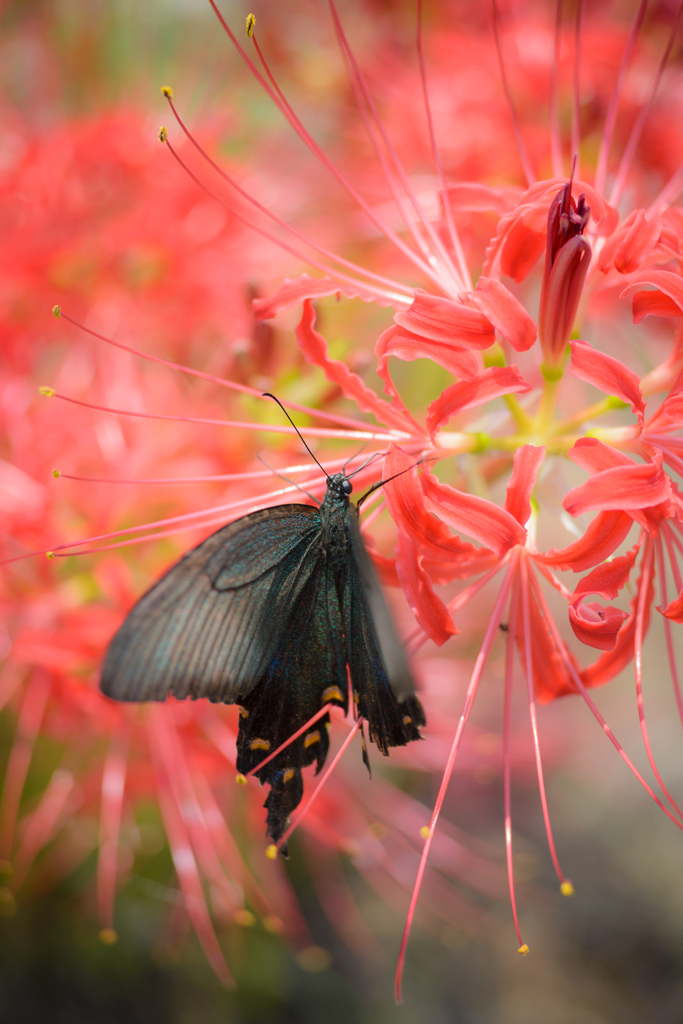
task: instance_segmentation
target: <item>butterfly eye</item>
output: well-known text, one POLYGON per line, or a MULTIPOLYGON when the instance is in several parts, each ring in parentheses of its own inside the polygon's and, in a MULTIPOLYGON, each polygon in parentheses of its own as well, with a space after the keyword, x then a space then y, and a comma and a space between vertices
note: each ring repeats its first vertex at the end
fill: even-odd
POLYGON ((340 488, 342 492, 346 495, 350 495, 352 493, 353 487, 352 483, 347 477, 341 481, 340 488))

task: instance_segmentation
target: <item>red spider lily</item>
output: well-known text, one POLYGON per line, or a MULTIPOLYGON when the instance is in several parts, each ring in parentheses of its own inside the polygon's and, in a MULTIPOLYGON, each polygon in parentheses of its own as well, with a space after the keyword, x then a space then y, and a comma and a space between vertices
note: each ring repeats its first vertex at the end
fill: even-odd
MULTIPOLYGON (((643 378, 615 352, 611 338, 590 344, 575 337, 591 330, 593 314, 608 306, 616 321, 620 316, 612 292, 647 285, 633 297, 633 318, 683 316, 683 296, 679 260, 683 217, 671 205, 683 185, 681 168, 655 164, 657 186, 648 186, 645 138, 678 26, 680 5, 653 74, 649 96, 630 118, 630 132, 621 140, 617 117, 646 8, 641 2, 622 51, 615 48, 608 78, 597 85, 605 124, 594 168, 582 152, 582 165, 568 181, 564 174, 559 72, 547 75, 552 117, 550 139, 532 126, 529 110, 520 117, 512 99, 523 73, 510 74, 505 43, 522 39, 521 28, 505 31, 494 8, 494 38, 478 45, 497 53, 526 192, 516 179, 503 188, 479 182, 453 182, 437 145, 418 17, 418 69, 434 168, 430 190, 420 193, 400 160, 332 1, 332 23, 389 197, 384 205, 369 201, 319 146, 283 95, 249 24, 253 61, 210 0, 231 41, 279 110, 370 225, 399 255, 360 263, 272 213, 208 155, 179 115, 171 89, 163 89, 181 132, 222 181, 210 188, 167 132, 161 139, 195 184, 233 215, 325 275, 287 279, 272 297, 254 303, 261 321, 303 302, 296 338, 305 361, 320 368, 335 391, 382 426, 335 408, 334 397, 320 408, 287 402, 314 421, 302 431, 308 438, 373 441, 388 482, 377 506, 365 516, 365 531, 386 506, 398 532, 394 559, 375 553, 386 580, 401 585, 418 624, 409 646, 412 654, 429 639, 440 645, 457 634, 457 614, 497 573, 503 575, 469 684, 424 846, 399 961, 397 998, 408 935, 450 776, 495 637, 507 616, 503 751, 506 850, 510 893, 520 953, 528 952, 518 927, 513 876, 510 775, 511 695, 518 660, 526 683, 538 785, 551 856, 565 896, 574 890, 561 869, 552 834, 540 753, 537 704, 578 693, 640 783, 680 829, 683 815, 663 784, 651 753, 642 707, 642 642, 649 623, 657 564, 667 646, 672 653, 671 624, 681 621, 680 498, 665 466, 676 474, 681 467, 679 381, 683 367, 680 331, 643 378), (337 294, 394 309, 393 320, 375 342, 376 368, 387 397, 383 398, 345 361, 333 358, 316 324, 315 300, 337 294), (639 773, 594 705, 588 690, 608 681, 634 657, 638 703, 648 758, 671 810, 639 773), (598 514, 573 544, 541 553, 536 546, 548 460, 566 458, 591 474, 589 481, 560 495, 563 522, 592 510, 598 514), (410 408, 390 372, 390 360, 428 360, 455 377, 421 416, 410 408), (603 653, 583 668, 552 616, 543 580, 567 602, 567 623, 580 643, 603 653), (616 600, 640 556, 640 574, 630 612, 587 599, 616 600), (470 227, 469 219, 493 212, 498 219, 489 245, 475 252, 482 229, 470 227), (528 281, 545 251, 537 328, 528 281), (578 381, 603 391, 608 398, 581 407, 578 381), (455 597, 443 599, 434 587, 479 576, 455 597), (637 422, 595 427, 602 416, 614 416, 629 405, 637 422), (570 592, 552 570, 589 571, 570 592), (478 492, 509 475, 501 504, 478 492), (645 398, 665 391, 661 408, 647 420, 645 398), (665 553, 680 597, 667 600, 665 553), (635 523, 640 532, 629 552, 616 554, 635 523), (479 460, 479 471, 468 480, 465 457, 479 460), (611 166, 611 148, 623 140, 622 158, 611 166), (441 460, 452 484, 431 471, 441 460), (538 180, 535 168, 552 168, 552 176, 538 180), (483 267, 474 286, 469 265, 483 267), (428 459, 431 467, 417 470, 416 459, 428 459), (233 204, 224 185, 241 196, 233 204), (618 209, 633 202, 620 223, 618 209)), ((185 897, 210 958, 217 962, 199 895, 197 865, 217 885, 216 865, 201 829, 176 814, 177 807, 195 798, 184 770, 172 777, 181 749, 162 724, 152 743, 166 824, 185 897)), ((574 29, 571 149, 576 154, 582 142, 580 84, 589 67, 581 58, 605 28, 579 5, 574 29)), ((148 525, 158 533, 224 520, 226 513, 268 505, 287 490, 254 495, 196 513, 159 517, 148 525)), ((103 831, 104 860, 111 865, 121 783, 124 737, 111 755, 111 805, 103 831)), ((100 529, 81 541, 52 547, 60 556, 88 543, 118 542, 125 530, 100 529)), ((187 371, 257 399, 260 390, 211 372, 187 371)), ((329 822, 313 808, 305 820, 331 841, 329 822)), ((560 53, 563 32, 558 4, 553 52, 560 53)), ((163 415, 110 407, 116 414, 161 419, 163 415)), ((317 497, 325 479, 314 472, 306 485, 317 497)), ((225 421, 240 429, 263 429, 262 423, 225 421)), ((672 654, 676 699, 683 708, 672 654)), ((181 422, 211 422, 187 415, 181 422)), ((102 883, 105 902, 113 888, 102 883)))

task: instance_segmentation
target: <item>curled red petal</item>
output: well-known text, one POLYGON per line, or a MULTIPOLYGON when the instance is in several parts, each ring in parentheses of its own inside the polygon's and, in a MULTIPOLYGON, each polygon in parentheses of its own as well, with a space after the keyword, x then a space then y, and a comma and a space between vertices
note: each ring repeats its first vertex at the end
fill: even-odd
POLYGON ((621 511, 605 511, 598 514, 589 525, 584 534, 580 539, 563 549, 552 549, 546 553, 534 556, 536 561, 554 568, 579 572, 594 566, 610 556, 619 546, 627 536, 633 524, 631 516, 621 511))
POLYGON ((388 362, 391 356, 408 362, 420 358, 429 358, 457 377, 467 380, 474 378, 480 369, 480 361, 476 353, 451 345, 434 342, 411 333, 398 326, 393 326, 382 333, 374 349, 378 359, 376 371, 385 384, 384 392, 391 397, 392 406, 412 421, 418 432, 422 432, 401 400, 390 374, 388 362))
POLYGON ((480 405, 504 394, 529 392, 532 388, 523 380, 515 364, 507 367, 488 367, 471 380, 457 383, 445 389, 437 400, 429 407, 426 418, 427 428, 431 435, 453 415, 465 409, 480 405))
POLYGON ((482 349, 490 347, 495 341, 494 327, 480 310, 448 298, 431 294, 421 289, 416 289, 413 303, 407 310, 397 312, 394 317, 394 322, 413 334, 438 342, 482 349))
POLYGON ((513 462, 513 471, 507 486, 504 508, 524 527, 531 515, 530 497, 535 485, 539 469, 545 456, 546 449, 542 446, 522 445, 516 449, 513 462))
POLYGON ((384 493, 391 516, 399 531, 407 536, 421 555, 437 560, 457 563, 461 558, 465 564, 480 550, 451 535, 445 525, 428 512, 414 459, 393 443, 389 446, 385 457, 383 475, 387 482, 384 486, 384 493))
POLYGON ((596 438, 585 437, 578 440, 574 446, 567 453, 569 458, 588 472, 594 473, 619 466, 632 466, 637 464, 625 454, 596 438))
POLYGON ((596 602, 581 602, 576 605, 569 605, 569 620, 574 633, 579 640, 588 646, 606 651, 612 651, 615 647, 619 631, 624 621, 628 617, 627 613, 612 606, 603 606, 596 602))
POLYGON ((418 623, 433 642, 440 646, 453 635, 459 632, 455 626, 446 605, 434 591, 429 577, 422 565, 422 559, 406 535, 399 532, 396 548, 396 570, 406 597, 418 623))
POLYGON ((526 540, 526 531, 512 515, 491 501, 456 489, 439 481, 437 477, 425 470, 421 477, 421 481, 427 507, 437 514, 448 525, 478 540, 492 550, 500 557, 517 544, 523 545, 526 540))
POLYGON ((639 291, 634 294, 632 302, 633 320, 636 325, 649 315, 664 317, 678 317, 683 316, 683 309, 671 297, 656 289, 657 290, 639 291))
POLYGON ((654 249, 662 233, 662 224, 658 221, 651 222, 646 218, 644 210, 640 209, 632 212, 610 239, 606 243, 601 252, 598 264, 600 270, 607 273, 613 263, 618 273, 627 274, 635 272, 654 249))
POLYGON ((666 617, 672 621, 678 623, 683 623, 683 590, 681 590, 678 597, 672 601, 664 609, 658 606, 657 610, 666 617))
MULTIPOLYGON (((669 298, 675 304, 679 311, 678 313, 669 313, 665 315, 683 315, 683 281, 679 274, 668 271, 653 269, 647 269, 631 280, 627 286, 620 294, 620 298, 624 297, 631 288, 638 285, 650 285, 669 298)), ((654 310, 643 311, 639 308, 637 312, 634 296, 634 306, 633 310, 635 323, 654 310), (638 320, 635 319, 638 311, 638 320)), ((637 293, 640 297, 645 293, 637 293)))
POLYGON ((502 337, 518 352, 526 351, 532 347, 538 337, 536 324, 516 297, 499 281, 483 276, 478 279, 475 291, 469 294, 470 299, 481 311, 493 325, 502 337))
POLYGON ((638 375, 627 367, 619 360, 596 349, 584 341, 576 340, 570 342, 572 354, 569 372, 579 379, 591 384, 607 394, 615 396, 630 404, 633 412, 637 416, 641 427, 643 423, 645 405, 638 375))
POLYGON ((662 469, 661 455, 650 463, 606 469, 596 474, 584 484, 570 491, 563 500, 562 504, 569 513, 575 516, 589 510, 619 510, 624 511, 645 509, 669 501, 671 493, 670 481, 662 469))
POLYGON ((382 306, 390 306, 394 308, 401 303, 400 297, 390 300, 381 292, 360 284, 354 285, 347 282, 338 282, 329 277, 314 278, 305 273, 294 279, 286 278, 276 293, 264 299, 255 299, 253 303, 254 316, 259 322, 274 317, 279 311, 298 305, 305 299, 320 298, 337 294, 343 295, 347 298, 359 298, 366 302, 374 302, 382 306))
MULTIPOLYGON (((580 673, 584 686, 593 687, 604 685, 628 665, 633 658, 637 608, 642 580, 641 575, 636 586, 636 592, 630 603, 630 613, 619 631, 615 645, 613 649, 602 654, 599 658, 580 673)), ((644 606, 643 633, 643 639, 649 629, 651 607, 654 596, 653 576, 651 576, 644 606)))
POLYGON ((629 552, 598 566, 578 583, 574 591, 570 604, 575 605, 584 599, 586 595, 591 594, 599 595, 606 599, 614 599, 627 582, 641 544, 640 539, 629 552))
POLYGON ((368 388, 358 375, 349 370, 345 363, 329 358, 326 340, 314 329, 315 319, 315 312, 311 299, 305 299, 303 305, 302 319, 296 329, 296 334, 300 349, 308 362, 322 368, 327 378, 339 386, 343 394, 354 401, 363 412, 372 413, 382 424, 412 433, 414 426, 413 421, 407 422, 402 414, 368 388))

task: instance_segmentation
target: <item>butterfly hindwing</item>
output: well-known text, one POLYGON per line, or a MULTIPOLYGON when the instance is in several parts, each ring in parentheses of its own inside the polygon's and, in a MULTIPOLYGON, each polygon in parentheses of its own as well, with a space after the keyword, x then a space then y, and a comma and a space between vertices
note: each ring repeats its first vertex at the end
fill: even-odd
POLYGON ((358 704, 358 713, 366 719, 370 736, 382 753, 388 755, 388 747, 401 746, 420 738, 419 727, 425 724, 424 712, 416 696, 399 640, 396 636, 369 558, 356 523, 352 522, 349 532, 349 554, 342 591, 344 628, 347 639, 347 655, 353 688, 358 704), (385 655, 392 633, 396 649, 385 655), (393 670, 399 682, 390 681, 389 673, 393 670), (381 638, 377 626, 385 629, 390 629, 381 638), (369 584, 369 579, 374 578, 375 592, 369 584), (359 532, 355 540, 352 530, 359 532), (384 608, 377 607, 380 599, 384 608), (359 545, 363 555, 358 557, 359 545))
MULTIPOLYGON (((325 704, 331 702, 347 709, 348 697, 346 654, 341 611, 334 572, 323 548, 316 566, 299 594, 296 612, 262 680, 245 698, 240 699, 240 720, 237 767, 243 773, 252 769, 296 732, 325 704)), ((256 773, 261 782, 270 784, 271 789, 266 801, 268 834, 276 843, 285 830, 289 814, 300 803, 303 787, 300 769, 315 762, 319 772, 327 756, 329 715, 326 714, 256 773)))
POLYGON ((232 702, 247 692, 259 681, 275 654, 308 576, 317 566, 321 525, 319 510, 311 506, 291 505, 258 511, 219 530, 186 555, 138 602, 115 636, 108 651, 102 673, 101 688, 104 693, 121 701, 162 700, 170 695, 232 702))

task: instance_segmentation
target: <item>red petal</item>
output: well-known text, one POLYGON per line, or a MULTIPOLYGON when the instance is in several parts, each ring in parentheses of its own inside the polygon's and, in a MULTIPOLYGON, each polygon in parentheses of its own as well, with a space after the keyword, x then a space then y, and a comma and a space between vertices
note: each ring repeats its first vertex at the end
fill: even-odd
MULTIPOLYGON (((384 392, 390 396, 395 410, 399 410, 414 423, 409 412, 401 401, 388 369, 388 359, 394 357, 406 361, 410 361, 420 358, 429 358, 443 367, 455 376, 468 380, 476 376, 480 368, 480 359, 474 352, 431 341, 410 333, 397 326, 393 326, 382 333, 374 349, 378 359, 376 372, 385 382, 384 392)), ((422 434, 422 429, 415 424, 416 429, 422 434)))
POLYGON ((571 604, 578 604, 586 595, 591 594, 599 595, 606 599, 614 599, 627 582, 641 544, 640 540, 627 554, 618 557, 607 563, 598 566, 578 583, 571 600, 571 604))
POLYGON ((305 273, 294 279, 285 278, 284 282, 275 294, 265 299, 257 299, 252 303, 255 316, 258 321, 274 317, 280 310, 290 308, 299 304, 305 299, 319 298, 339 293, 348 298, 359 298, 366 302, 374 302, 382 306, 396 306, 401 300, 390 301, 381 293, 377 293, 370 288, 336 281, 329 277, 313 278, 305 273))
POLYGON ((678 598, 669 603, 665 609, 658 606, 658 610, 667 618, 677 623, 683 623, 683 591, 682 589, 678 597, 678 598))
MULTIPOLYGON (((631 287, 641 284, 650 285, 669 297, 678 308, 679 313, 667 313, 663 315, 683 315, 683 281, 679 275, 668 271, 652 269, 644 272, 636 278, 635 277, 622 292, 620 298, 624 297, 631 287)), ((636 296, 634 296, 633 313, 635 322, 639 322, 642 318, 655 310, 650 308, 644 311, 642 306, 636 309, 636 296)), ((640 302, 644 293, 636 293, 641 297, 640 302)))
POLYGON ((557 569, 579 572, 598 564, 613 553, 627 536, 634 522, 627 513, 619 511, 599 512, 589 525, 581 539, 561 550, 553 549, 546 553, 534 556, 537 561, 557 569))
POLYGON ((304 300, 302 318, 296 329, 296 334, 299 346, 307 361, 322 368, 328 380, 338 385, 345 396, 355 401, 361 411, 373 414, 380 422, 403 431, 413 432, 414 422, 409 422, 388 403, 378 397, 371 389, 366 386, 359 376, 349 370, 345 363, 329 358, 326 341, 314 328, 316 315, 311 299, 304 300))
POLYGON ((624 621, 628 617, 627 613, 611 606, 602 606, 597 602, 582 603, 575 607, 570 605, 569 612, 569 621, 576 636, 582 643, 601 650, 612 651, 615 647, 619 631, 624 621))
MULTIPOLYGON (((529 598, 530 626, 531 630, 534 691, 540 703, 547 703, 563 695, 577 692, 567 667, 566 659, 574 660, 568 651, 559 651, 532 589, 529 598)), ((518 627, 516 640, 521 660, 526 669, 526 653, 523 631, 518 627)))
POLYGON ((421 480, 426 505, 450 526, 480 541, 501 557, 512 547, 518 544, 524 544, 526 540, 526 531, 511 514, 492 502, 468 493, 462 492, 446 484, 440 482, 436 476, 426 471, 422 474, 421 480))
POLYGON ((617 271, 623 274, 632 273, 638 269, 653 250, 662 233, 662 226, 659 221, 651 222, 646 219, 644 211, 640 209, 632 212, 611 238, 607 242, 601 252, 598 265, 600 270, 606 273, 613 262, 617 271))
POLYGON ((504 508, 524 527, 531 514, 530 496, 536 483, 538 472, 545 455, 545 447, 538 447, 531 445, 524 445, 517 448, 514 455, 513 471, 507 486, 504 508))
POLYGON ((575 516, 589 510, 639 510, 658 505, 669 500, 671 491, 669 480, 662 470, 662 459, 655 456, 655 461, 643 465, 621 466, 604 470, 596 474, 584 484, 570 491, 561 503, 570 514, 575 516))
POLYGON ((444 524, 431 515, 427 510, 414 459, 392 442, 385 457, 383 474, 386 481, 384 492, 391 516, 399 531, 407 536, 420 553, 439 561, 456 562, 462 560, 466 563, 479 553, 479 549, 451 535, 444 524))
POLYGON ((512 365, 507 367, 491 367, 486 369, 471 380, 457 383, 445 389, 441 395, 429 408, 426 418, 427 428, 431 435, 454 414, 468 408, 480 405, 494 398, 511 393, 527 392, 532 389, 522 378, 516 366, 512 365))
POLYGON ((411 333, 437 342, 483 349, 490 347, 495 341, 494 328, 487 318, 478 310, 447 298, 431 294, 421 289, 416 289, 414 301, 408 310, 395 313, 394 322, 411 333))
POLYGON ((424 631, 439 647, 453 635, 459 632, 455 626, 446 606, 434 591, 429 577, 421 564, 422 560, 415 548, 404 534, 399 531, 396 549, 396 569, 404 592, 417 621, 424 631))
MULTIPOLYGON (((626 667, 633 658, 636 616, 642 577, 638 581, 635 594, 630 603, 630 614, 619 632, 615 646, 612 650, 599 657, 596 661, 581 672, 581 679, 587 687, 593 687, 605 684, 626 667)), ((651 605, 654 597, 654 586, 651 578, 645 603, 645 611, 643 623, 643 638, 646 634, 649 626, 651 605)))
POLYGON ((608 395, 613 395, 630 404, 633 412, 637 415, 641 427, 643 422, 645 404, 643 399, 638 375, 629 369, 619 360, 595 349, 583 340, 570 341, 572 355, 569 372, 577 378, 593 385, 608 395))
POLYGON ((631 466, 639 465, 623 453, 595 438, 585 437, 579 440, 568 453, 569 458, 588 472, 594 473, 619 466, 631 466))
POLYGON ((471 300, 489 320, 500 334, 517 352, 526 351, 533 346, 537 337, 537 326, 526 310, 516 298, 501 282, 482 276, 477 283, 475 291, 468 294, 471 300))
POLYGON ((662 317, 678 317, 683 316, 683 311, 673 299, 659 290, 637 291, 633 297, 632 309, 634 323, 637 324, 650 314, 662 317))

